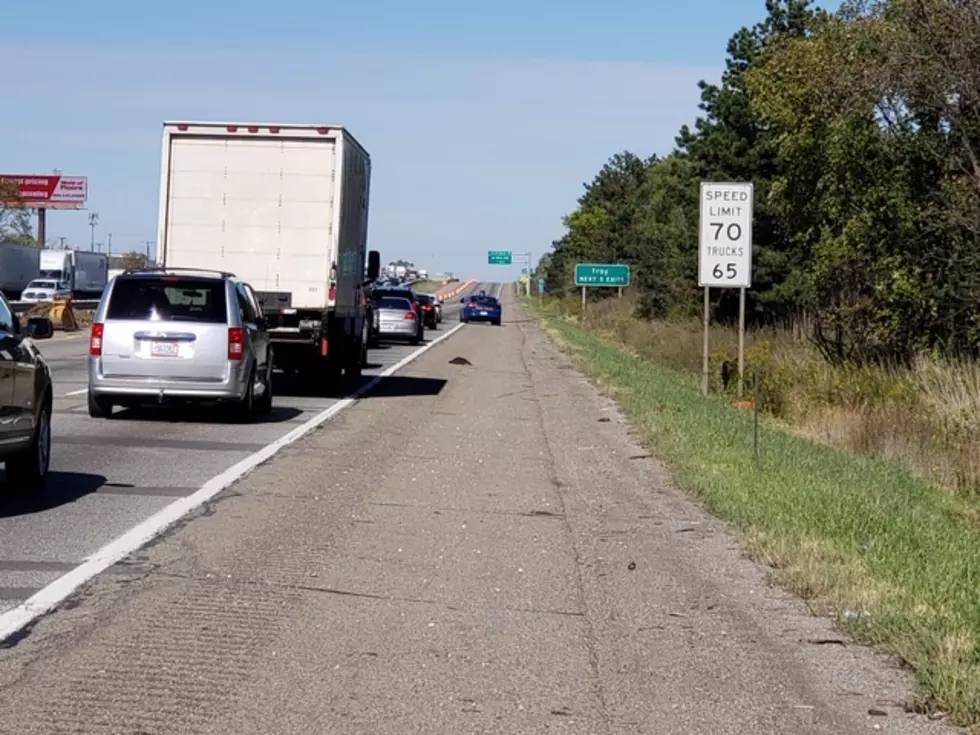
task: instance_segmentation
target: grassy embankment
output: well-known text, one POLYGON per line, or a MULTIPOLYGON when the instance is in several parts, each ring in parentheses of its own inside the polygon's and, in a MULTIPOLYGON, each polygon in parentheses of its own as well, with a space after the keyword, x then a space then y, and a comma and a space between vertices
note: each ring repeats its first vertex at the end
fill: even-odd
POLYGON ((442 281, 426 280, 424 281, 420 281, 413 284, 411 286, 416 292, 423 293, 435 293, 444 288, 442 281))
POLYGON ((718 366, 736 355, 736 335, 720 328, 712 333, 714 396, 706 400, 700 395, 701 332, 698 324, 677 325, 642 322, 632 317, 628 298, 593 306, 583 324, 575 302, 529 303, 549 334, 603 390, 616 397, 641 436, 667 463, 677 484, 741 531, 745 552, 774 568, 774 580, 806 600, 815 613, 833 616, 857 639, 894 653, 913 669, 922 691, 918 706, 947 712, 955 723, 980 726, 980 446, 980 366, 922 363, 911 370, 833 369, 801 337, 777 332, 750 335, 747 341, 750 366, 761 365, 760 401, 769 416, 760 425, 761 469, 754 467, 752 413, 732 407, 734 395, 719 395, 718 366))

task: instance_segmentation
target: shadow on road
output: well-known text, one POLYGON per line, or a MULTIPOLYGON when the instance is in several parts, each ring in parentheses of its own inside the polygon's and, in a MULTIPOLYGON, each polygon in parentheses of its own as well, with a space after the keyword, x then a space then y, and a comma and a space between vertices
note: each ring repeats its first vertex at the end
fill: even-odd
POLYGON ((83 497, 99 490, 108 481, 102 476, 82 473, 50 471, 48 475, 46 488, 41 492, 30 494, 21 493, 18 488, 7 485, 4 472, 4 491, 0 500, 0 518, 5 518, 42 512, 72 503, 83 497))
MULTIPOLYGON (((113 413, 112 420, 123 421, 165 422, 170 423, 225 424, 233 424, 226 410, 219 406, 164 406, 148 406, 126 409, 113 413)), ((249 420, 248 424, 273 424, 291 421, 303 412, 299 409, 276 405, 274 396, 272 412, 267 415, 256 415, 249 420)))
POLYGON ((449 381, 442 379, 403 376, 395 375, 383 378, 360 398, 422 396, 431 396, 438 395, 449 381))

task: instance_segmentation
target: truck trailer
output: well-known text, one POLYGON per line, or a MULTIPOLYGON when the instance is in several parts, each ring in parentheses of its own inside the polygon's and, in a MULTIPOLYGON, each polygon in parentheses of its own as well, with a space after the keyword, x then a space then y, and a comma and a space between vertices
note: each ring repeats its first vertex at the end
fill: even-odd
POLYGON ((63 283, 75 298, 100 298, 108 282, 108 256, 102 253, 64 249, 45 249, 40 252, 40 277, 63 283))
POLYGON ((261 303, 274 354, 274 366, 315 387, 332 390, 343 375, 357 380, 366 362, 371 317, 366 287, 379 276, 380 254, 366 249, 371 165, 370 155, 344 127, 336 125, 204 122, 164 122, 158 240, 164 268, 192 268, 231 273, 251 284, 261 303))
POLYGON ((7 298, 13 300, 19 300, 23 292, 30 282, 38 278, 40 274, 39 263, 39 248, 11 241, 5 241, 0 244, 0 289, 7 298))

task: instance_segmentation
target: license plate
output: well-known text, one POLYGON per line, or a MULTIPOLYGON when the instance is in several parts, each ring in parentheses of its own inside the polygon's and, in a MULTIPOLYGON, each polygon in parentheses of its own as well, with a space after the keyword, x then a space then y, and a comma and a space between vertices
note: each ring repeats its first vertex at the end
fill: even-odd
POLYGON ((151 345, 151 356, 170 357, 176 357, 178 354, 178 342, 153 342, 151 345))
POLYGON ((484 316, 488 315, 488 312, 486 311, 480 311, 480 315, 484 316))

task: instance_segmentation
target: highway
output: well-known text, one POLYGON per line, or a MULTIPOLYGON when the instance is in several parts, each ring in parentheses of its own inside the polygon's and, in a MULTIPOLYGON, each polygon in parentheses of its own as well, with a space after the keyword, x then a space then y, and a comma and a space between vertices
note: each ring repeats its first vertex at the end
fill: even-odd
MULTIPOLYGON (((902 710, 911 685, 905 672, 862 647, 845 644, 829 623, 766 584, 765 571, 741 556, 730 530, 672 487, 666 471, 630 435, 629 425, 613 400, 600 394, 548 340, 507 289, 502 327, 467 325, 399 371, 399 376, 250 473, 172 530, 96 577, 55 611, 0 648, 0 733, 255 735, 458 733, 581 733, 585 735, 724 733, 835 735, 883 730, 896 735, 941 735, 946 726, 902 710)), ((161 488, 189 488, 233 461, 225 444, 238 432, 253 445, 274 437, 283 425, 221 428, 133 419, 118 424, 68 423, 60 447, 65 462, 83 462, 87 451, 104 464, 84 471, 106 476, 98 489, 68 504, 25 517, 17 541, 36 545, 33 559, 73 559, 169 498, 161 488), (132 466, 147 462, 151 477, 132 466)), ((283 403, 284 424, 324 404, 283 403)))
MULTIPOLYGON (((51 474, 46 492, 33 501, 8 493, 0 499, 0 614, 13 608, 46 585, 77 566, 84 559, 175 500, 189 496, 211 479, 271 443, 336 403, 338 399, 290 394, 289 385, 276 384, 273 413, 248 425, 229 424, 213 412, 159 408, 119 411, 109 421, 89 418, 86 406, 86 361, 88 333, 41 342, 42 353, 52 369, 55 393, 51 474)), ((364 383, 420 348, 394 343, 369 352, 371 367, 365 372, 364 383)), ((459 299, 444 304, 444 320, 437 331, 426 330, 427 343, 458 325, 459 299)), ((380 389, 386 394, 427 390, 425 381, 408 382, 391 379, 380 389)), ((494 284, 476 284, 473 289, 494 288, 494 284)))

